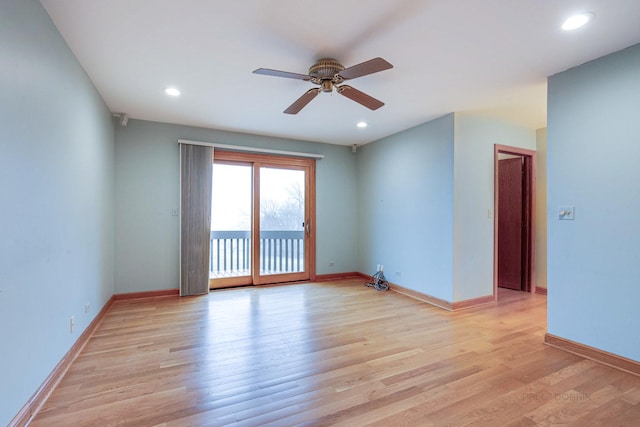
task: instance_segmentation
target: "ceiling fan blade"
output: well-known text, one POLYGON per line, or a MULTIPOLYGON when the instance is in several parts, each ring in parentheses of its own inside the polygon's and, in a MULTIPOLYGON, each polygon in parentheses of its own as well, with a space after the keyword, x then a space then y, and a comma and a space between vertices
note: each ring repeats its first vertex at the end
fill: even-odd
POLYGON ((348 85, 343 85, 337 88, 338 93, 372 110, 376 110, 386 104, 348 85))
POLYGON ((272 76, 288 78, 308 81, 311 79, 310 76, 302 74, 282 71, 263 68, 260 68, 253 71, 254 74, 258 74, 272 76))
POLYGON ((320 90, 319 88, 314 88, 309 90, 299 98, 284 111, 284 113, 289 114, 296 114, 300 111, 312 100, 319 94, 320 90))
POLYGON ((343 70, 337 74, 346 80, 351 79, 393 68, 393 65, 382 58, 378 57, 367 61, 347 68, 343 70))

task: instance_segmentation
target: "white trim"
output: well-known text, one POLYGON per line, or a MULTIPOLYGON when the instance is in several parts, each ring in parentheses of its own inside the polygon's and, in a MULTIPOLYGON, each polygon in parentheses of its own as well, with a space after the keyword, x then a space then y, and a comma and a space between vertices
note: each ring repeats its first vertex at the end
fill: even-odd
POLYGON ((265 153, 288 156, 322 159, 325 158, 323 154, 306 153, 271 149, 232 145, 189 140, 179 139, 178 144, 185 144, 205 146, 210 146, 215 148, 239 151, 244 151, 258 153, 265 153))

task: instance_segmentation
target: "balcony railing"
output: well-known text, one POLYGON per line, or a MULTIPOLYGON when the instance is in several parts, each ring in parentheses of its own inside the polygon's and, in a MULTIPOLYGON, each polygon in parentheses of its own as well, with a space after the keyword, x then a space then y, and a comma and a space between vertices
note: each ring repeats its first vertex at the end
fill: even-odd
MULTIPOLYGON (((210 278, 217 278, 249 275, 251 266, 251 254, 250 231, 211 231, 210 244, 210 278)), ((260 268, 261 274, 274 274, 304 271, 304 231, 260 231, 260 268)))

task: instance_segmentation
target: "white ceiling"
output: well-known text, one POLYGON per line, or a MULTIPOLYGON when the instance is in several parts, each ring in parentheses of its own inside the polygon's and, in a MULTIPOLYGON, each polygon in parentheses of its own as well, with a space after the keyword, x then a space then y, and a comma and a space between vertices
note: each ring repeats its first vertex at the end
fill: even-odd
POLYGON ((640 42, 640 0, 395 0, 343 1, 331 0, 40 0, 112 111, 123 112, 134 118, 345 145, 364 144, 454 111, 481 111, 510 119, 534 129, 546 126, 546 77, 596 58, 640 42), (262 67, 306 74, 310 65, 322 57, 334 57, 347 67, 380 56, 394 65, 393 69, 349 81, 350 85, 387 103, 377 111, 371 111, 337 93, 321 94, 297 115, 286 115, 281 112, 313 85, 309 82, 251 74, 254 69, 262 67), (569 34, 559 28, 565 17, 580 11, 594 11, 595 19, 587 26, 569 34), (162 92, 168 86, 177 86, 183 95, 172 99, 162 92), (362 119, 370 124, 365 130, 354 126, 362 119))

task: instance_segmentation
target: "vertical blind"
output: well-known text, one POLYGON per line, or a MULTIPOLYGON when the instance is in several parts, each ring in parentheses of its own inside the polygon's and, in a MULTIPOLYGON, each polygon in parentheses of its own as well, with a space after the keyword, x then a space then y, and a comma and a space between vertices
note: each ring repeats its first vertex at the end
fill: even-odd
POLYGON ((181 143, 180 148, 180 258, 180 296, 206 294, 209 290, 209 249, 213 161, 213 147, 181 143))

